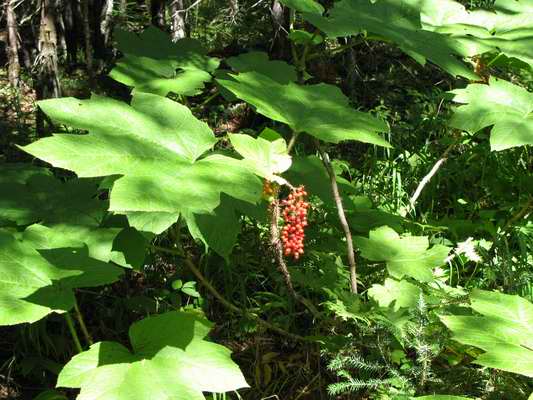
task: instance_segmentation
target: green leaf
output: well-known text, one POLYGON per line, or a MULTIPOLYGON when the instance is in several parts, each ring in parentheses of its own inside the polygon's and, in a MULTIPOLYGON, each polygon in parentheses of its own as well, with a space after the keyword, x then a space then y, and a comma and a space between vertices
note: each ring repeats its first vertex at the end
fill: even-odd
POLYGON ((323 6, 319 3, 313 0, 280 0, 280 2, 286 6, 303 13, 308 13, 321 15, 324 11, 323 6))
POLYGON ((368 295, 378 303, 380 307, 388 307, 393 304, 394 311, 397 311, 401 308, 411 308, 415 307, 421 294, 420 288, 404 280, 398 281, 393 279, 387 278, 384 283, 384 285, 374 284, 368 291, 368 295))
POLYGON ((211 76, 208 72, 197 69, 190 69, 182 70, 176 73, 177 66, 172 64, 168 65, 157 59, 145 57, 140 57, 132 55, 128 55, 120 60, 114 69, 110 72, 109 76, 117 81, 134 88, 133 93, 142 92, 157 94, 163 96, 167 96, 170 92, 183 95, 192 96, 201 93, 204 88, 204 83, 211 80, 211 76))
POLYGON ((176 68, 189 69, 194 69, 212 72, 218 67, 219 63, 218 59, 207 56, 207 50, 202 46, 200 42, 194 39, 186 38, 180 40, 175 43, 171 41, 169 35, 151 25, 139 35, 134 33, 119 29, 115 29, 114 33, 114 37, 117 42, 117 47, 123 54, 155 59, 163 62, 176 68))
MULTIPOLYGON (((23 150, 56 166, 71 170, 83 177, 123 175, 113 183, 110 198, 110 210, 118 213, 143 212, 154 213, 168 222, 180 213, 210 213, 219 205, 221 192, 254 204, 260 197, 262 188, 260 180, 250 172, 243 161, 218 154, 214 154, 198 160, 199 156, 212 147, 216 140, 213 134, 206 124, 196 119, 186 107, 163 97, 144 93, 136 93, 130 106, 118 101, 97 96, 82 101, 71 98, 48 100, 40 103, 41 108, 54 120, 81 129, 90 130, 88 135, 57 134, 25 146, 23 150)), ((162 227, 159 220, 157 227, 162 227)))
POLYGON ((304 86, 291 82, 283 84, 272 79, 262 74, 254 72, 247 72, 236 75, 230 75, 232 79, 216 79, 219 83, 238 97, 254 106, 259 113, 273 120, 285 123, 297 132, 305 132, 323 141, 335 143, 346 140, 356 140, 386 147, 390 147, 389 143, 378 135, 378 132, 386 132, 390 129, 385 122, 370 115, 351 108, 348 100, 337 87, 325 84, 309 85, 304 86))
POLYGON ((41 392, 36 398, 35 396, 34 400, 68 400, 68 398, 63 394, 54 390, 47 390, 43 392, 41 392))
POLYGON ((126 215, 130 226, 142 232, 151 232, 155 234, 161 234, 178 220, 180 213, 178 212, 137 212, 133 211, 131 212, 125 212, 122 214, 126 215))
POLYGON ((377 1, 365 0, 356 1, 342 0, 335 3, 327 18, 316 14, 303 14, 307 20, 331 37, 341 37, 355 35, 365 32, 370 32, 396 44, 405 52, 418 62, 424 64, 427 59, 436 64, 449 73, 455 76, 457 75, 474 80, 479 78, 467 66, 455 57, 465 55, 466 51, 463 44, 449 36, 423 29, 420 18, 420 9, 419 2, 415 0, 381 0, 377 1))
POLYGON ((10 233, 0 230, 0 325, 10 325, 25 322, 35 322, 53 311, 64 312, 73 307, 74 301, 72 289, 79 287, 87 287, 98 286, 116 281, 122 273, 122 269, 101 261, 91 256, 86 244, 73 238, 65 237, 61 241, 61 235, 57 235, 49 241, 35 234, 35 230, 45 227, 33 226, 23 236, 23 240, 19 241, 10 233))
POLYGON ((248 52, 237 56, 228 58, 226 62, 233 70, 240 73, 247 72, 254 72, 262 74, 280 83, 284 84, 298 80, 295 67, 283 61, 275 60, 269 60, 268 54, 264 52, 248 52))
POLYGON ((471 84, 466 88, 452 91, 455 95, 454 101, 464 105, 457 108, 450 122, 450 126, 474 133, 486 127, 493 126, 490 139, 491 149, 497 151, 524 145, 533 145, 533 94, 522 88, 507 81, 491 78, 490 85, 480 84, 471 84))
POLYGON ((211 214, 188 214, 184 215, 190 232, 192 237, 203 242, 206 248, 211 248, 228 261, 231 252, 237 241, 237 238, 241 228, 240 220, 237 214, 236 205, 232 198, 222 195, 220 204, 211 214))
POLYGON ((171 312, 147 318, 132 325, 129 333, 133 354, 116 342, 101 342, 94 345, 87 351, 76 356, 64 367, 58 378, 58 387, 81 388, 78 400, 143 400, 147 398, 154 400, 206 400, 201 392, 227 392, 248 386, 238 367, 231 359, 229 350, 223 346, 203 340, 211 328, 209 321, 191 314, 180 312, 171 312))
POLYGON ((445 263, 445 260, 450 250, 447 246, 441 245, 435 245, 429 249, 429 241, 427 237, 423 236, 410 236, 400 237, 391 227, 385 226, 370 231, 369 238, 360 237, 356 237, 354 241, 356 245, 361 251, 361 255, 365 258, 372 261, 385 261, 389 272, 395 278, 400 279, 404 276, 409 276, 423 282, 429 282, 433 280, 433 276, 432 269, 445 263))
POLYGON ((259 176, 271 181, 281 183, 285 181, 278 175, 290 168, 291 162, 291 158, 288 154, 287 150, 287 146, 283 138, 273 141, 266 140, 260 137, 256 138, 243 134, 230 134, 229 138, 235 150, 242 156, 252 172, 259 176))
POLYGON ((506 295, 501 293, 479 290, 475 289, 470 296, 472 309, 482 316, 440 316, 441 321, 452 331, 452 338, 461 343, 477 347, 486 352, 475 359, 475 363, 481 365, 527 376, 533 378, 533 304, 525 299, 515 295, 506 295))
POLYGON ((287 37, 296 44, 304 45, 308 44, 317 45, 323 42, 323 38, 320 34, 315 34, 302 30, 292 30, 287 37))
POLYGON ((411 397, 411 399, 416 400, 470 400, 470 398, 465 397, 461 396, 449 395, 427 395, 429 396, 425 396, 411 397))
POLYGON ((71 179, 64 183, 53 177, 50 171, 44 168, 39 168, 23 164, 2 164, 0 168, 0 218, 0 225, 11 223, 19 225, 25 225, 36 222, 51 223, 60 222, 67 223, 71 221, 77 224, 81 224, 97 226, 104 216, 107 203, 97 199, 96 194, 98 182, 91 179, 71 179))
MULTIPOLYGON (((137 230, 133 228, 125 228, 116 236, 113 242, 113 250, 122 253, 125 263, 132 266, 135 269, 139 270, 143 264, 146 256, 146 252, 149 240, 137 230)), ((123 263, 115 261, 120 259, 116 255, 112 260, 123 266, 123 263)))
POLYGON ((452 0, 425 0, 422 4, 422 21, 425 29, 449 35, 455 40, 461 43, 465 50, 465 55, 471 56, 478 55, 488 52, 494 52, 518 59, 533 66, 533 28, 530 23, 533 13, 530 0, 513 1, 501 0, 495 2, 494 8, 496 12, 482 9, 467 11, 463 5, 452 0))

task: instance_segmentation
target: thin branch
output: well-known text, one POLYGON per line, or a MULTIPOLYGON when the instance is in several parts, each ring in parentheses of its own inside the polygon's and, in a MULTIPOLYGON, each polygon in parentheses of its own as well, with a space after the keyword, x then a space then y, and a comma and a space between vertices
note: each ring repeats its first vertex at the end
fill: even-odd
POLYGON ((179 251, 158 246, 152 245, 151 247, 155 250, 177 256, 182 257, 185 264, 191 271, 205 288, 225 307, 236 314, 252 319, 260 325, 281 335, 298 341, 307 341, 307 339, 299 335, 288 332, 250 313, 246 309, 241 309, 224 298, 204 276, 191 260, 189 256, 179 251))
POLYGON ((184 9, 175 11, 172 15, 172 17, 181 13, 186 13, 193 8, 199 4, 202 0, 196 0, 195 2, 186 8, 184 9))
POLYGON ((447 159, 449 154, 454 147, 458 143, 455 141, 451 144, 450 144, 441 157, 434 165, 430 171, 420 182, 410 200, 411 209, 414 209, 416 202, 425 186, 427 185, 432 178, 438 171, 442 165, 447 159))
POLYGON ((347 250, 347 254, 350 270, 350 286, 351 292, 356 294, 358 293, 356 263, 352 236, 345 214, 335 175, 328 153, 321 148, 319 141, 315 139, 315 145, 321 157, 330 179, 330 183, 339 218, 346 240, 347 250))
POLYGON ((507 230, 512 226, 518 221, 525 217, 528 213, 533 207, 533 197, 530 197, 527 203, 515 214, 508 220, 503 229, 505 231, 507 230))

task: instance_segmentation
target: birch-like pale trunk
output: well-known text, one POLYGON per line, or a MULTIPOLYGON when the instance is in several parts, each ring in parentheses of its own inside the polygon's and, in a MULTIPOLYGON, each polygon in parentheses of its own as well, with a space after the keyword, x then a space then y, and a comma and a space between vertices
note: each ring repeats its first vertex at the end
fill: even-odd
POLYGON ((18 87, 19 83, 20 70, 20 66, 18 52, 19 45, 18 44, 18 37, 16 17, 13 6, 14 0, 7 0, 6 5, 7 29, 7 48, 8 70, 8 76, 11 86, 18 87))
POLYGON ((185 4, 184 0, 173 0, 170 6, 171 14, 171 35, 172 41, 176 42, 178 40, 186 37, 186 16, 184 11, 185 9, 185 4))
POLYGON ((114 0, 104 0, 102 7, 101 16, 100 31, 104 40, 104 46, 107 47, 109 46, 109 40, 111 35, 112 25, 112 19, 114 4, 114 0))
MULTIPOLYGON (((35 85, 37 100, 61 97, 61 91, 59 79, 57 48, 57 35, 56 22, 57 4, 55 0, 40 0, 41 17, 39 30, 38 47, 39 54, 35 60, 34 68, 36 72, 36 80, 35 85)), ((38 109, 37 116, 37 131, 39 136, 44 135, 44 114, 38 109)))

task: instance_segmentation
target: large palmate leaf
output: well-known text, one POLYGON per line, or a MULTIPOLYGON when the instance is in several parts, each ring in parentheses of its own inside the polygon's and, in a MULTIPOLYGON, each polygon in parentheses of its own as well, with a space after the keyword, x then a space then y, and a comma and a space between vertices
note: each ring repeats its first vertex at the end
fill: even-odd
POLYGON ((400 237, 394 230, 387 226, 383 226, 369 232, 369 238, 359 237, 355 237, 355 244, 361 251, 361 255, 365 258, 372 261, 385 261, 390 275, 398 279, 404 276, 409 276, 421 281, 428 282, 433 280, 433 268, 444 264, 450 249, 446 246, 442 245, 435 245, 428 249, 429 245, 429 241, 427 237, 423 236, 408 236, 400 237))
POLYGON ((268 180, 280 183, 285 182, 278 175, 290 168, 292 158, 288 155, 286 141, 282 138, 272 141, 267 140, 261 137, 256 138, 243 134, 231 134, 229 136, 231 143, 236 151, 242 156, 249 167, 255 174, 268 180))
POLYGON ((219 65, 218 59, 207 56, 207 52, 197 40, 186 38, 173 43, 167 34, 154 27, 149 27, 138 36, 134 33, 118 29, 115 33, 118 49, 125 55, 111 72, 110 77, 126 85, 134 88, 133 92, 147 92, 165 96, 170 92, 186 95, 195 95, 201 92, 205 83, 211 79, 209 72, 213 72, 219 65))
POLYGON ((451 126, 473 133, 489 126, 493 126, 490 139, 491 149, 497 151, 523 145, 533 145, 533 94, 522 88, 507 81, 491 78, 489 85, 479 84, 472 84, 463 89, 453 91, 455 102, 464 105, 457 108, 450 122, 451 126))
MULTIPOLYGON (((66 311, 74 306, 73 288, 98 286, 116 281, 122 273, 122 269, 99 260, 91 256, 87 244, 73 238, 63 237, 59 234, 49 241, 38 232, 41 226, 32 226, 27 237, 25 231, 22 241, 17 240, 10 232, 0 230, 0 325, 10 325, 25 322, 34 322, 54 311, 66 311)), ((102 249, 95 249, 94 252, 102 256, 102 249)))
POLYGON ((285 5, 297 11, 304 13, 309 13, 321 15, 324 11, 323 6, 319 3, 313 0, 281 0, 280 2, 285 5))
POLYGON ((424 63, 427 59, 436 64, 452 75, 457 75, 472 79, 478 78, 465 64, 458 60, 455 56, 463 56, 467 53, 460 42, 448 36, 423 29, 420 19, 420 9, 419 2, 415 0, 381 0, 377 1, 365 0, 342 0, 334 4, 327 18, 316 14, 303 14, 307 20, 331 37, 340 37, 354 35, 364 32, 370 32, 396 44, 404 51, 420 63, 424 63))
POLYGON ((131 55, 127 55, 120 60, 114 69, 110 72, 109 76, 115 80, 133 88, 133 93, 138 92, 144 92, 157 94, 163 96, 173 93, 190 96, 200 94, 204 88, 204 83, 211 80, 211 76, 208 72, 197 69, 186 69, 176 72, 177 67, 176 63, 170 63, 167 65, 160 60, 146 57, 142 57, 131 55))
POLYGON ((133 352, 116 342, 101 342, 94 345, 89 350, 74 357, 59 374, 57 387, 81 388, 78 400, 144 400, 148 398, 155 400, 206 400, 202 392, 227 392, 248 386, 238 367, 231 359, 229 350, 222 346, 204 340, 212 325, 208 320, 194 315, 181 312, 171 312, 147 318, 132 325, 129 334, 133 352))
POLYGON ((349 104, 348 100, 337 87, 325 84, 309 85, 304 86, 291 82, 282 83, 258 72, 246 72, 235 75, 229 75, 231 79, 216 79, 220 84, 241 99, 254 106, 258 112, 273 120, 285 123, 297 132, 305 132, 323 141, 335 143, 346 140, 356 140, 381 146, 390 147, 389 143, 377 134, 381 132, 385 132, 389 130, 386 123, 368 114, 354 110, 349 104))
POLYGON ((475 289, 470 296, 472 309, 482 316, 440 316, 441 320, 453 333, 453 339, 465 344, 477 347, 486 352, 475 359, 475 363, 486 366, 533 377, 533 304, 517 295, 507 295, 496 292, 485 291, 475 289))
POLYGON ((211 72, 217 68, 219 63, 218 59, 207 56, 207 51, 198 40, 188 38, 182 39, 174 43, 170 39, 169 35, 157 28, 150 26, 139 35, 131 32, 120 29, 114 30, 114 38, 117 42, 116 47, 124 54, 146 57, 169 62, 177 62, 181 68, 185 68, 189 69, 194 68, 211 72))
POLYGON ((210 213, 219 205, 221 192, 254 204, 259 199, 261 191, 261 181, 250 172, 244 162, 217 153, 198 160, 199 156, 212 147, 216 140, 213 134, 206 124, 196 119, 186 107, 163 97, 144 93, 137 93, 133 98, 131 106, 118 101, 98 96, 82 101, 71 98, 48 100, 40 103, 41 108, 55 121, 89 131, 88 135, 57 134, 25 146, 23 150, 56 166, 74 171, 82 177, 121 175, 113 184, 110 197, 110 210, 118 213, 145 212, 163 214, 168 222, 180 212, 188 213, 210 213))
POLYGON ((497 0, 494 6, 495 11, 480 10, 467 11, 463 5, 453 0, 422 0, 422 22, 426 29, 449 35, 462 44, 470 56, 491 52, 503 53, 509 57, 513 57, 521 60, 533 66, 533 26, 531 22, 533 17, 533 2, 529 0, 510 1, 506 0, 497 0))
MULTIPOLYGON (((139 233, 135 235, 127 232, 134 228, 102 228, 90 226, 67 224, 56 224, 47 226, 36 224, 28 227, 24 232, 22 237, 26 243, 30 243, 35 249, 49 249, 71 247, 86 247, 88 256, 97 260, 105 262, 112 261, 124 267, 130 267, 130 263, 126 262, 126 258, 132 259, 131 253, 135 254, 139 249, 130 249, 126 246, 117 246, 115 240, 120 237, 123 243, 125 235, 131 241, 139 242, 139 233)), ((132 265, 139 268, 142 261, 136 261, 132 265)))
POLYGON ((96 198, 96 193, 98 185, 95 180, 72 179, 64 183, 53 177, 48 169, 22 164, 1 164, 0 170, 0 225, 14 224, 25 225, 35 222, 54 223, 60 221, 64 223, 73 222, 77 224, 82 224, 95 226, 99 224, 104 215, 107 203, 96 198))
POLYGON ((375 284, 368 290, 368 295, 382 307, 388 307, 393 305, 395 311, 397 311, 401 308, 412 308, 416 306, 421 294, 420 288, 415 285, 404 280, 399 281, 387 278, 383 285, 375 284))
POLYGON ((470 400, 470 398, 462 396, 449 395, 445 395, 439 394, 441 395, 430 395, 424 396, 412 397, 409 399, 416 400, 470 400))
POLYGON ((293 82, 297 80, 297 73, 294 66, 283 61, 277 60, 270 60, 267 53, 263 52, 248 52, 238 56, 227 58, 226 63, 236 72, 256 72, 265 75, 278 82, 283 83, 293 82))

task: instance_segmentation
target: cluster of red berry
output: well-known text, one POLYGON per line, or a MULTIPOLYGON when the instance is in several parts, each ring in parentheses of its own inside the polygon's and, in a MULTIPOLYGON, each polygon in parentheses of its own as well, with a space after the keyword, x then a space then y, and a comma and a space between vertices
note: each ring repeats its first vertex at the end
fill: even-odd
POLYGON ((281 206, 283 207, 283 217, 285 224, 282 231, 282 238, 284 253, 285 256, 292 256, 297 260, 304 252, 304 229, 307 225, 307 211, 310 205, 305 200, 307 193, 302 185, 293 191, 286 199, 281 202, 281 206))

